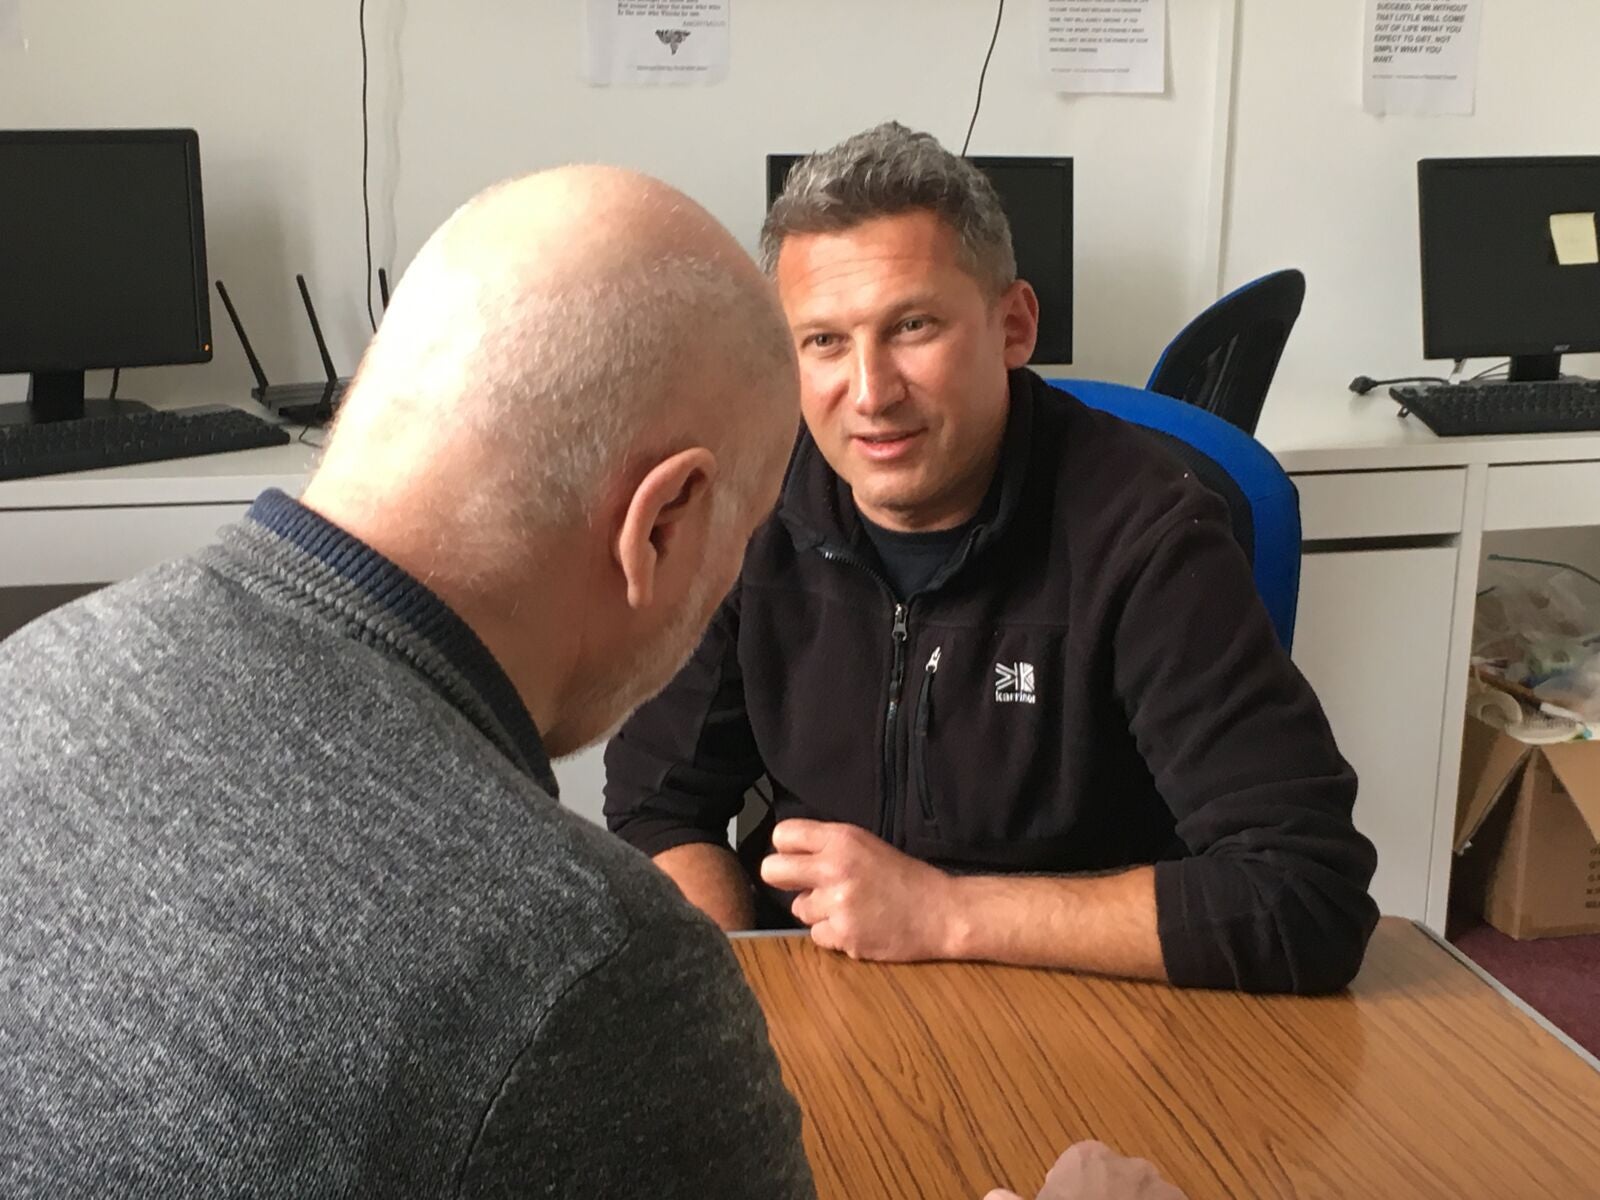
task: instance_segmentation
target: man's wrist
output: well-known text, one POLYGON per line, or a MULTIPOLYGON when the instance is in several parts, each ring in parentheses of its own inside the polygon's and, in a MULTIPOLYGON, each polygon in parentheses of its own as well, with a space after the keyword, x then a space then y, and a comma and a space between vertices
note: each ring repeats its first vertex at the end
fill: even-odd
POLYGON ((959 875, 946 875, 943 886, 942 916, 939 941, 939 957, 948 960, 965 960, 977 957, 974 946, 976 929, 974 918, 974 879, 959 875))
POLYGON ((653 861, 676 885, 687 901, 705 914, 722 929, 729 931, 749 929, 754 923, 754 894, 749 880, 732 851, 723 843, 693 841, 674 846, 655 855, 653 861))

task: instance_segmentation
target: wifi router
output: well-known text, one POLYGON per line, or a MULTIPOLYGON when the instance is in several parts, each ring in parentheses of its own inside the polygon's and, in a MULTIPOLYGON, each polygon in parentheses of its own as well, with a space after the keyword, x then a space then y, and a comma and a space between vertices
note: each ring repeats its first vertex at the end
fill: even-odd
MULTIPOLYGON (((256 381, 250 396, 271 412, 291 422, 308 425, 320 425, 332 420, 351 378, 338 375, 322 332, 304 276, 298 273, 295 278, 324 369, 325 377, 319 381, 274 384, 270 383, 249 339, 238 313, 222 281, 216 280, 216 287, 240 341, 256 381)), ((380 271, 380 278, 386 307, 388 289, 380 271)))

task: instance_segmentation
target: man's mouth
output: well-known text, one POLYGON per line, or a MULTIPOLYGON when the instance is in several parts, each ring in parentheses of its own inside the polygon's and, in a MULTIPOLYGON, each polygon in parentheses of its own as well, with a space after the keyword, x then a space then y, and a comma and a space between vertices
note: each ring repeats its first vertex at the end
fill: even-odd
POLYGON ((853 435, 853 440, 861 454, 871 460, 879 462, 892 461, 908 451, 922 430, 878 432, 853 435))

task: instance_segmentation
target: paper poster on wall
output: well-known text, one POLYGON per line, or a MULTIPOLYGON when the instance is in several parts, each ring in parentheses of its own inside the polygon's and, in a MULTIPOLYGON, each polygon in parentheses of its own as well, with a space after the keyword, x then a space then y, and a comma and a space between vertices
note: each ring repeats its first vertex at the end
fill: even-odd
POLYGON ((24 36, 21 12, 21 0, 0 0, 0 51, 12 50, 17 51, 26 50, 27 44, 24 36))
POLYGON ((1041 52, 1044 73, 1054 91, 1069 93, 1133 93, 1156 94, 1165 92, 1166 58, 1166 0, 1043 0, 1041 13, 1044 24, 1041 52))
POLYGON ((1376 114, 1470 115, 1474 110, 1479 33, 1483 0, 1367 0, 1367 32, 1364 68, 1363 103, 1365 111, 1376 114))
POLYGON ((651 86, 719 83, 728 76, 730 0, 586 0, 586 79, 594 85, 651 86))

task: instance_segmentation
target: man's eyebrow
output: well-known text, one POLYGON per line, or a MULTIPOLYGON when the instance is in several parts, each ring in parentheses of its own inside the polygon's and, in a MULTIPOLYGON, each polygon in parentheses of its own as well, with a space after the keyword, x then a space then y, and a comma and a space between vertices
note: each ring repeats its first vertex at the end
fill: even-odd
POLYGON ((917 293, 902 299, 888 311, 896 316, 903 315, 907 312, 916 309, 925 309, 938 307, 939 301, 939 293, 930 291, 917 293))
MULTIPOLYGON (((854 314, 832 315, 802 315, 791 323, 791 331, 797 335, 825 330, 832 330, 856 324, 862 319, 854 314)), ((939 293, 932 291, 916 293, 898 300, 884 310, 881 316, 891 322, 902 318, 911 311, 939 308, 939 293)))

